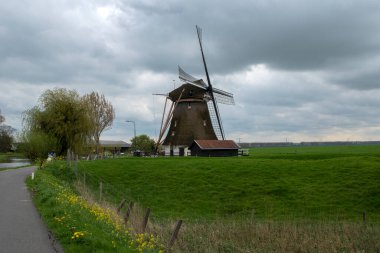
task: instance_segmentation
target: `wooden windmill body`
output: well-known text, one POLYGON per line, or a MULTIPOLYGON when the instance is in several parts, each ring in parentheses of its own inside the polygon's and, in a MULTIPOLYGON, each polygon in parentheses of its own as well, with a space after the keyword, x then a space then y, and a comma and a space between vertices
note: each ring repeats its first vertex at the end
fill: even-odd
POLYGON ((201 29, 196 27, 205 70, 207 78, 207 85, 202 79, 198 79, 186 73, 183 69, 179 67, 179 79, 184 83, 167 94, 158 144, 162 144, 166 155, 178 155, 182 156, 188 153, 187 149, 192 144, 194 140, 224 140, 225 138, 217 103, 230 104, 234 104, 233 94, 214 88, 211 84, 203 52, 201 37, 201 29), (167 113, 166 111, 168 101, 172 102, 167 113))

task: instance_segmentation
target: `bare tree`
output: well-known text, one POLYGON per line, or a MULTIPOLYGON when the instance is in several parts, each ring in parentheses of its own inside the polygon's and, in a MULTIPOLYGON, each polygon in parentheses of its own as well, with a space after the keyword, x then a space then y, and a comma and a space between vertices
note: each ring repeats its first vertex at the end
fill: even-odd
POLYGON ((91 137, 96 146, 96 150, 98 154, 98 149, 100 145, 100 136, 102 132, 110 128, 112 124, 115 117, 115 112, 113 107, 111 103, 107 101, 104 95, 96 92, 92 92, 92 93, 85 95, 83 98, 88 108, 90 115, 93 127, 92 134, 91 132, 91 137))

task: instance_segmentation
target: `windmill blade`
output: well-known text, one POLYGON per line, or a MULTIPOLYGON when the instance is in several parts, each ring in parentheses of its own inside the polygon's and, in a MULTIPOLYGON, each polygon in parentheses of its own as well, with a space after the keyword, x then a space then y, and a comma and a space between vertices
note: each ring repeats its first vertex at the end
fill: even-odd
MULTIPOLYGON (((161 126, 160 135, 157 142, 157 148, 158 146, 158 145, 162 144, 161 142, 162 138, 167 131, 168 131, 170 122, 171 121, 174 114, 174 112, 177 106, 179 101, 180 101, 185 90, 186 89, 182 89, 182 90, 179 97, 177 101, 173 101, 173 103, 172 103, 169 111, 167 116, 164 124, 164 117, 162 120, 163 125, 161 126)), ((165 114, 165 110, 163 116, 163 118, 165 114)), ((166 109, 166 105, 165 103, 165 107, 166 109)))
POLYGON ((197 33, 203 62, 204 63, 204 67, 206 74, 208 85, 208 89, 210 92, 211 99, 215 113, 217 124, 218 125, 217 129, 219 129, 223 141, 225 139, 224 137, 224 133, 222 128, 222 124, 218 108, 217 103, 215 99, 213 90, 212 85, 210 80, 206 62, 205 59, 205 58, 202 45, 202 30, 200 27, 196 26, 197 33))
POLYGON ((204 55, 202 43, 202 29, 200 27, 196 26, 197 33, 200 47, 202 56, 203 64, 204 62, 204 67, 206 74, 208 85, 211 89, 212 87, 210 80, 208 71, 207 66, 204 55))
POLYGON ((202 48, 202 28, 200 28, 200 27, 196 25, 196 28, 198 36, 199 42, 202 48))
POLYGON ((214 97, 217 102, 222 104, 233 105, 235 104, 233 94, 219 89, 213 88, 214 97))
POLYGON ((198 79, 185 72, 180 66, 178 66, 179 74, 179 79, 183 81, 191 84, 201 88, 205 89, 207 88, 207 84, 201 79, 198 79))
POLYGON ((212 125, 215 133, 219 141, 220 140, 224 140, 224 134, 221 123, 220 125, 219 123, 220 117, 218 119, 217 113, 216 109, 215 111, 214 103, 210 100, 207 104, 209 112, 212 125))
POLYGON ((197 81, 198 79, 185 72, 180 66, 178 66, 179 76, 179 77, 182 81, 186 81, 193 82, 197 81))

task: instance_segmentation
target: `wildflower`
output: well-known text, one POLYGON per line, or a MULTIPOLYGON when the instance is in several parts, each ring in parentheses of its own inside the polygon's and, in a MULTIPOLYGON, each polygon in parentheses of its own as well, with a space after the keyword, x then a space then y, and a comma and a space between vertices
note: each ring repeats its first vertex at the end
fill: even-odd
POLYGON ((71 238, 73 240, 83 237, 85 234, 84 232, 78 231, 76 232, 74 232, 71 238))
POLYGON ((65 216, 61 216, 63 217, 54 217, 54 220, 60 223, 63 222, 64 218, 65 220, 65 216))

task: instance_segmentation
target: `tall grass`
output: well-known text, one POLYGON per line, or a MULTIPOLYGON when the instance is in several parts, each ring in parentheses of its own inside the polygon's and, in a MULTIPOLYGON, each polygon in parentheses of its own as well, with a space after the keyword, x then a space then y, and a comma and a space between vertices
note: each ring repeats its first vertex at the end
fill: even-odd
POLYGON ((379 226, 365 226, 360 224, 344 223, 338 223, 334 224, 321 222, 313 223, 284 222, 268 221, 262 222, 245 218, 232 221, 220 220, 210 223, 191 223, 185 225, 176 247, 176 252, 287 252, 379 252, 380 248, 380 243, 378 239, 380 235, 380 230, 379 226))

